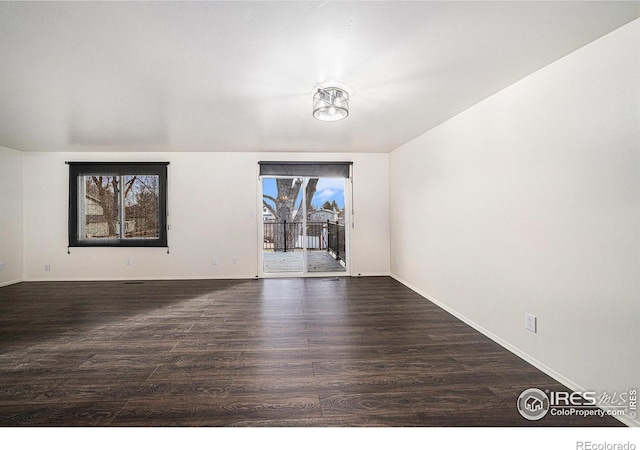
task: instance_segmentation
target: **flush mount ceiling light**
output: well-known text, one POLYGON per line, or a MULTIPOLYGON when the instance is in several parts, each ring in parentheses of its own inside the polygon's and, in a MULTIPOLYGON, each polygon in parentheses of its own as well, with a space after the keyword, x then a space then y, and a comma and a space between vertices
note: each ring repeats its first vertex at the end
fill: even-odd
POLYGON ((323 121, 338 121, 348 116, 349 112, 349 106, 348 102, 349 98, 349 94, 342 89, 334 87, 328 87, 326 88, 319 88, 313 97, 313 116, 317 119, 323 121))

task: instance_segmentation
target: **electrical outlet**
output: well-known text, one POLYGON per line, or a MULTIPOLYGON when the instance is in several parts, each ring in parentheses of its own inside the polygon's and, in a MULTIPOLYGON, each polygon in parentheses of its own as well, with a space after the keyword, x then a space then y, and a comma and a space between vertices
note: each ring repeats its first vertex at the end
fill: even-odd
POLYGON ((44 270, 48 272, 51 270, 51 265, 49 264, 45 264, 44 266, 44 270))
POLYGON ((232 259, 232 263, 235 264, 237 264, 237 258, 235 255, 232 259))
POLYGON ((212 257, 212 265, 218 265, 218 258, 216 257, 212 257))
POLYGON ((6 268, 6 263, 2 262, 0 262, 0 271, 4 271, 6 268))
POLYGON ((531 314, 527 313, 525 313, 525 328, 530 331, 534 333, 537 333, 537 317, 531 314))
POLYGON ((131 266, 132 264, 132 260, 128 258, 126 260, 126 264, 127 266, 131 266))

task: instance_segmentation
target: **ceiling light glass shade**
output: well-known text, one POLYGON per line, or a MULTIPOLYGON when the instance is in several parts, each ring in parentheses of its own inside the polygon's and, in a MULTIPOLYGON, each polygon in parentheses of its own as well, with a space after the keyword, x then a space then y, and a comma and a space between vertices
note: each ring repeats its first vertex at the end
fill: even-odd
POLYGON ((317 119, 323 121, 337 121, 343 119, 349 115, 349 96, 347 92, 341 89, 333 87, 329 87, 327 88, 319 88, 313 97, 313 116, 317 119))

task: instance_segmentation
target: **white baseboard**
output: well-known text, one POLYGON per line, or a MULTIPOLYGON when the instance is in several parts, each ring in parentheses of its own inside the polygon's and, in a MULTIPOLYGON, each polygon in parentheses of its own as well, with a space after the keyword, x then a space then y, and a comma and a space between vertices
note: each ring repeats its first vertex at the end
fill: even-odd
MULTIPOLYGON (((282 278, 299 277, 298 273, 273 273, 265 276, 243 275, 216 276, 212 275, 180 276, 140 277, 134 277, 130 276, 124 277, 35 277, 8 283, 11 284, 24 281, 29 282, 81 282, 104 281, 150 281, 193 280, 248 280, 262 278, 268 279, 271 278, 282 278)), ((348 276, 343 273, 336 272, 334 273, 313 273, 307 274, 310 278, 315 277, 320 278, 325 277, 348 276)), ((367 273, 363 274, 351 274, 350 277, 371 277, 390 276, 390 273, 367 273)))
POLYGON ((78 282, 111 281, 168 281, 175 280, 179 281, 186 280, 247 280, 256 279, 255 276, 233 276, 180 276, 141 277, 130 276, 126 277, 63 277, 30 278, 20 281, 31 282, 78 282))
POLYGON ((373 272, 371 273, 353 273, 352 272, 351 277, 387 277, 391 276, 390 273, 386 272, 385 273, 379 272, 373 272))
MULTIPOLYGON (((410 283, 394 274, 390 274, 391 277, 423 297, 454 316, 463 322, 509 351, 532 365, 544 373, 560 383, 572 391, 588 391, 586 389, 525 352, 499 337, 476 323, 427 293, 422 291, 414 286, 410 283)), ((640 427, 640 421, 631 418, 627 416, 612 416, 624 424, 631 427, 640 427)), ((606 410, 606 407, 601 408, 606 410)))
POLYGON ((3 282, 0 282, 0 287, 8 286, 10 285, 19 283, 23 281, 22 279, 14 279, 16 280, 11 280, 3 282))

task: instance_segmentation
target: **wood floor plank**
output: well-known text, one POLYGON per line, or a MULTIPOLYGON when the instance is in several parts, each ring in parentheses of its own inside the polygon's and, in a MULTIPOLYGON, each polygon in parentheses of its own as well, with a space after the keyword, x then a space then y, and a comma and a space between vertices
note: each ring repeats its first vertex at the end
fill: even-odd
POLYGON ((107 426, 124 407, 125 403, 100 401, 101 402, 67 402, 47 404, 28 404, 3 406, 0 410, 0 423, 6 426, 107 426))
POLYGON ((209 401, 197 401, 182 399, 177 400, 161 405, 153 401, 132 401, 126 405, 111 424, 121 426, 138 425, 142 423, 148 423, 154 426, 236 426, 237 422, 251 420, 264 421, 273 424, 292 417, 305 418, 320 418, 321 414, 318 396, 293 396, 252 394, 230 396, 222 400, 215 398, 209 401))
POLYGON ((387 417, 397 416, 402 417, 418 413, 430 415, 436 417, 441 414, 464 411, 465 415, 471 412, 479 413, 489 408, 502 406, 502 401, 495 396, 490 390, 482 388, 478 389, 472 388, 446 388, 437 390, 430 390, 417 397, 414 392, 400 394, 389 392, 321 395, 320 402, 323 414, 332 416, 371 415, 387 417))
POLYGON ((562 385, 390 277, 248 279, 114 282, 27 282, 0 288, 0 426, 278 426, 349 427, 378 426, 621 426, 611 417, 546 417, 538 422, 525 420, 516 409, 516 398, 527 387, 567 391, 562 385))

